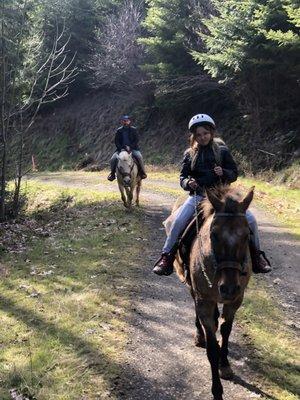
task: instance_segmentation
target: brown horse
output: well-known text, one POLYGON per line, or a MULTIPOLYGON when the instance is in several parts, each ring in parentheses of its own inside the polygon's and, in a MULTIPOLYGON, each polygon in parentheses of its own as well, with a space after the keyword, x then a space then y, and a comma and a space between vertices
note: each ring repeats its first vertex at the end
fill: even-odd
POLYGON ((133 199, 134 191, 136 191, 136 196, 135 201, 137 206, 139 206, 139 199, 141 184, 141 178, 138 173, 138 168, 136 163, 131 153, 124 150, 119 153, 118 157, 117 168, 117 180, 121 196, 123 202, 125 207, 131 209, 133 199))
POLYGON ((228 359, 228 341, 231 331, 235 314, 242 303, 245 290, 249 281, 252 269, 249 248, 249 229, 245 213, 253 198, 253 187, 244 199, 235 189, 223 187, 213 191, 207 192, 207 199, 201 205, 204 221, 191 247, 189 265, 189 274, 186 280, 182 261, 178 253, 175 263, 176 270, 179 277, 187 283, 190 288, 195 304, 196 316, 196 331, 195 344, 202 347, 206 347, 212 374, 212 391, 214 400, 223 400, 223 389, 220 378, 231 379, 233 375, 228 359), (222 320, 220 328, 222 339, 221 345, 218 344, 216 337, 219 316, 218 303, 223 303, 222 320))

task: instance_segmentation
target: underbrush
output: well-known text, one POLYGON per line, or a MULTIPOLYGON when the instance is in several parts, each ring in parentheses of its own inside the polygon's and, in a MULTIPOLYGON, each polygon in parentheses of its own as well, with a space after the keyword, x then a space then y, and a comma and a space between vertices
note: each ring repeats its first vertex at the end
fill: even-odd
POLYGON ((127 214, 120 204, 115 202, 116 196, 109 192, 104 193, 83 189, 64 189, 52 185, 28 182, 25 189, 28 197, 27 215, 16 222, 12 228, 7 225, 3 234, 8 234, 7 247, 0 265, 1 280, 0 311, 1 330, 0 395, 1 400, 11 400, 10 390, 33 399, 43 400, 66 399, 115 399, 114 391, 122 362, 122 351, 126 343, 125 318, 129 309, 129 296, 136 264, 143 242, 140 238, 147 233, 139 210, 127 214))

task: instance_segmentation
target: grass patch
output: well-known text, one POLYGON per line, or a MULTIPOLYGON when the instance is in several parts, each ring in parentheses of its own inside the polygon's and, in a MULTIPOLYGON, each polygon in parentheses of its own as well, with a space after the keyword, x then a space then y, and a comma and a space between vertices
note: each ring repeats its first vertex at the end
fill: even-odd
POLYGON ((269 291, 261 281, 252 279, 250 286, 248 289, 242 308, 238 311, 238 321, 243 326, 243 331, 252 345, 252 352, 250 362, 252 368, 260 373, 265 378, 264 385, 273 396, 278 400, 296 400, 300 394, 300 378, 299 371, 300 353, 296 333, 291 330, 286 324, 287 317, 279 307, 280 300, 273 295, 271 297, 269 291))
POLYGON ((7 276, 1 278, 0 311, 1 331, 0 400, 10 400, 9 390, 14 388, 33 399, 43 400, 66 399, 115 399, 113 389, 122 361, 122 353, 126 340, 124 319, 129 310, 129 295, 136 266, 133 262, 141 252, 142 241, 136 240, 147 233, 141 218, 141 211, 137 210, 130 214, 125 212, 115 194, 83 189, 66 189, 51 185, 28 182, 25 190, 29 197, 27 220, 35 226, 31 234, 19 227, 27 238, 26 248, 17 253, 4 255, 2 263, 8 271, 7 276))
POLYGON ((276 185, 254 179, 246 178, 239 178, 238 183, 247 188, 255 185, 255 196, 254 201, 260 207, 265 209, 274 215, 278 220, 280 222, 289 228, 294 235, 300 238, 300 189, 295 189, 289 188, 283 185, 276 185))

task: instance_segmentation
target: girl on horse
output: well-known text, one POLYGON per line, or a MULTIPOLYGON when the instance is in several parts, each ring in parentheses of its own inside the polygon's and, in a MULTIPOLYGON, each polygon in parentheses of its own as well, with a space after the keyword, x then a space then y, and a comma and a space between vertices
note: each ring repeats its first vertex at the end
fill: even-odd
MULTIPOLYGON (((189 197, 180 208, 173 222, 168 236, 163 247, 161 256, 154 266, 153 272, 159 275, 170 275, 173 271, 173 265, 178 246, 178 239, 194 216, 195 206, 195 196, 198 205, 204 198, 205 194, 205 190, 213 187, 219 184, 229 184, 237 179, 238 173, 236 164, 231 154, 226 146, 220 143, 215 139, 216 127, 214 120, 208 115, 204 114, 196 114, 190 121, 188 127, 191 133, 190 140, 190 148, 186 150, 184 155, 180 177, 180 184, 183 189, 189 192, 189 197)), ((270 266, 262 256, 264 253, 260 249, 259 237, 257 223, 253 214, 248 209, 246 215, 251 232, 251 238, 250 249, 252 262, 253 272, 258 273, 266 273, 271 270, 270 266)))

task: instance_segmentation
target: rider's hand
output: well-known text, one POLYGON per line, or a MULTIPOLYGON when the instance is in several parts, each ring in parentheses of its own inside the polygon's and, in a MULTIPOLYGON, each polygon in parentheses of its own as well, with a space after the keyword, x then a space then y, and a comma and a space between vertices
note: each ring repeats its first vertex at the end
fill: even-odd
POLYGON ((188 183, 189 187, 193 190, 196 190, 198 187, 198 185, 196 181, 194 180, 196 179, 191 178, 188 183))
POLYGON ((222 167, 218 166, 215 166, 214 169, 215 174, 219 176, 223 176, 223 171, 222 167))

